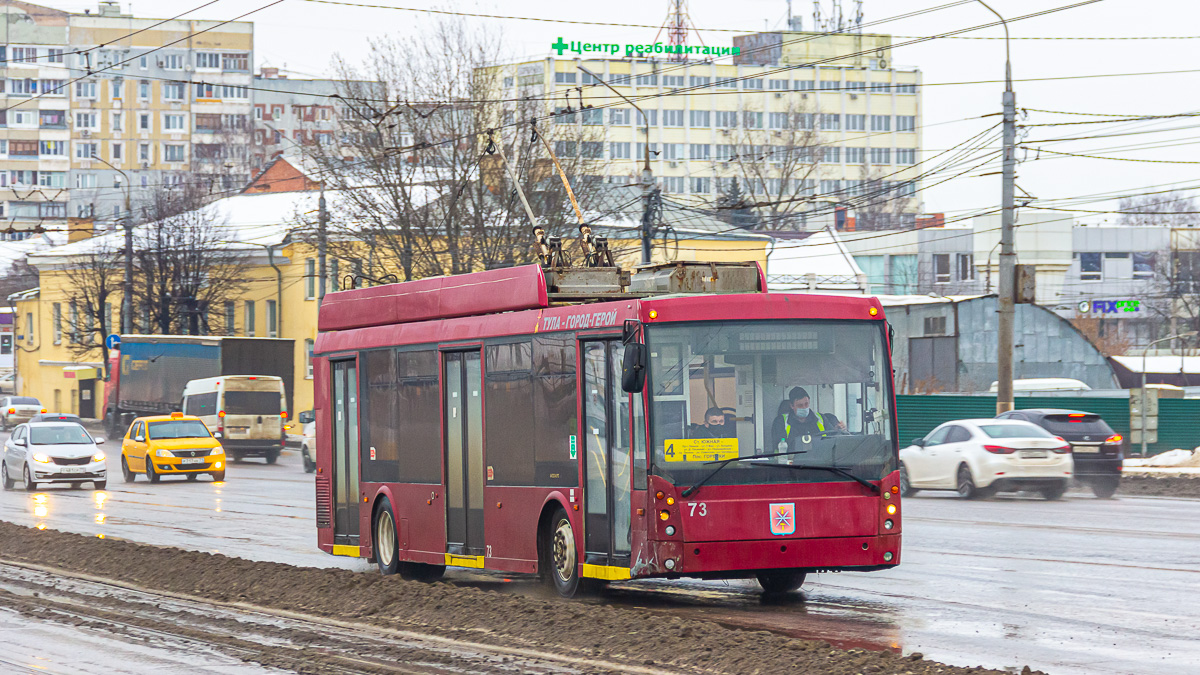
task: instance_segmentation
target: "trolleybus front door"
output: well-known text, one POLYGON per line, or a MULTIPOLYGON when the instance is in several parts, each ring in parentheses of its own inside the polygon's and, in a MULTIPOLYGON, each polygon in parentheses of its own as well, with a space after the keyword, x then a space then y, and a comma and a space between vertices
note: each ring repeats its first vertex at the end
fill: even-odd
POLYGON ((467 352, 447 352, 443 354, 444 408, 445 430, 447 553, 463 555, 484 555, 483 489, 484 483, 481 361, 479 351, 467 352))
POLYGON ((631 547, 631 477, 632 471, 630 433, 629 396, 620 387, 620 370, 624 347, 619 340, 600 340, 583 342, 585 378, 583 391, 584 401, 583 437, 586 450, 585 463, 585 564, 628 567, 631 547))
POLYGON ((334 409, 332 442, 333 450, 333 502, 335 514, 334 523, 334 544, 339 545, 357 546, 359 538, 358 472, 359 468, 358 407, 357 397, 358 391, 356 362, 352 360, 331 362, 332 376, 332 397, 334 409))

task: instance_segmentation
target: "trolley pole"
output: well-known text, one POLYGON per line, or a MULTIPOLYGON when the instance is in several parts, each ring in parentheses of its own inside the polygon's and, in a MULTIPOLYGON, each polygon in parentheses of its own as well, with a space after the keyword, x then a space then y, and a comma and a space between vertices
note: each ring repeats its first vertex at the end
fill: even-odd
POLYGON ((977 0, 1000 19, 1005 31, 1005 46, 1006 52, 1005 77, 1006 87, 1002 97, 1003 111, 1003 151, 1001 232, 999 261, 997 394, 996 405, 997 414, 1012 410, 1014 406, 1013 395, 1013 336, 1014 332, 1016 257, 1014 242, 1015 210, 1014 202, 1016 117, 1015 96, 1012 85, 1011 60, 1009 46, 1009 33, 1005 19, 982 0, 977 0))
POLYGON ((326 293, 327 277, 326 257, 327 241, 327 205, 323 186, 319 194, 318 236, 318 305, 322 302, 326 293))

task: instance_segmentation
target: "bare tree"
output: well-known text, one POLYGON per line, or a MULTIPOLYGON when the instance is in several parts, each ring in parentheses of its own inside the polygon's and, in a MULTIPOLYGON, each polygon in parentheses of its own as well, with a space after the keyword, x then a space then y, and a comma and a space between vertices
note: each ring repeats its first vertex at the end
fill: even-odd
POLYGON ((245 267, 247 252, 231 244, 228 223, 205 204, 203 186, 186 186, 155 190, 142 208, 143 217, 147 222, 136 229, 133 236, 135 325, 140 313, 145 331, 166 334, 203 334, 225 329, 223 312, 210 313, 208 309, 220 306, 225 300, 238 297, 249 281, 245 267))
POLYGON ((123 248, 117 236, 109 235, 95 238, 87 250, 71 257, 62 270, 68 313, 68 350, 76 360, 94 359, 98 351, 107 380, 109 373, 109 351, 104 337, 116 331, 116 323, 119 319, 119 310, 114 314, 114 307, 119 308, 123 294, 123 248))
POLYGON ((14 293, 38 287, 38 271, 30 266, 23 256, 13 261, 6 273, 0 276, 0 298, 5 298, 14 293))
POLYGON ((437 21, 411 40, 386 39, 373 42, 371 56, 360 67, 338 60, 336 69, 347 90, 341 95, 346 108, 338 113, 340 131, 332 142, 309 146, 309 157, 318 164, 327 189, 337 193, 336 208, 330 223, 329 254, 363 267, 366 276, 378 278, 392 272, 403 279, 464 272, 533 260, 528 222, 508 174, 495 151, 502 149, 548 233, 562 232, 574 221, 573 210, 540 139, 531 142, 531 126, 498 130, 507 123, 541 117, 536 133, 547 139, 587 209, 589 196, 584 186, 589 176, 599 176, 603 145, 589 129, 603 110, 571 111, 549 121, 544 106, 486 103, 497 98, 502 71, 494 65, 501 57, 498 37, 471 29, 463 21, 437 21))
POLYGON ((1117 221, 1117 225, 1141 226, 1191 227, 1200 221, 1200 212, 1196 199, 1178 191, 1171 191, 1160 194, 1130 197, 1119 200, 1119 209, 1120 215, 1117 221))

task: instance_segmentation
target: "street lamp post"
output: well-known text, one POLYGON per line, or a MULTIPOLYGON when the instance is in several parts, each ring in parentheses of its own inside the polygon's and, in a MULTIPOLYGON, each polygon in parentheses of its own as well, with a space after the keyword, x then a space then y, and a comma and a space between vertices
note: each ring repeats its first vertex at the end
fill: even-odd
POLYGON ((100 157, 93 155, 90 159, 95 159, 105 164, 123 176, 125 199, 123 219, 124 235, 124 284, 122 306, 121 334, 127 334, 132 333, 132 290, 133 286, 132 273, 132 230, 133 226, 131 208, 131 182, 127 173, 100 157))
POLYGON ((1146 360, 1148 352, 1154 345, 1180 338, 1193 337, 1197 335, 1198 331, 1192 331, 1170 336, 1150 342, 1143 352, 1143 361, 1141 373, 1141 394, 1140 417, 1140 456, 1144 458, 1146 456, 1147 446, 1146 411, 1147 403, 1146 360))

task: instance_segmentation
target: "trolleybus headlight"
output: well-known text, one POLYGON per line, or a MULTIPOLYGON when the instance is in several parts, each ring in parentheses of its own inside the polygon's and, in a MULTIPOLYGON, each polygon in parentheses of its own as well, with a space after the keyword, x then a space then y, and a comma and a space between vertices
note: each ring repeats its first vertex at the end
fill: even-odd
POLYGON ((892 561, 894 557, 892 552, 885 552, 883 556, 884 562, 888 562, 892 561))
POLYGON ((894 526, 894 522, 890 519, 886 519, 888 520, 885 520, 884 526, 886 530, 891 530, 894 526))
POLYGON ((886 508, 886 512, 890 515, 894 515, 896 512, 896 505, 893 503, 889 503, 886 508))
POLYGON ((675 501, 673 497, 667 497, 665 502, 669 505, 674 505, 675 501))
POLYGON ((670 516, 670 512, 666 510, 661 510, 659 514, 660 519, 664 521, 668 520, 670 516))
POLYGON ((665 534, 669 536, 673 536, 675 534, 675 530, 674 526, 667 526, 665 529, 665 534))

